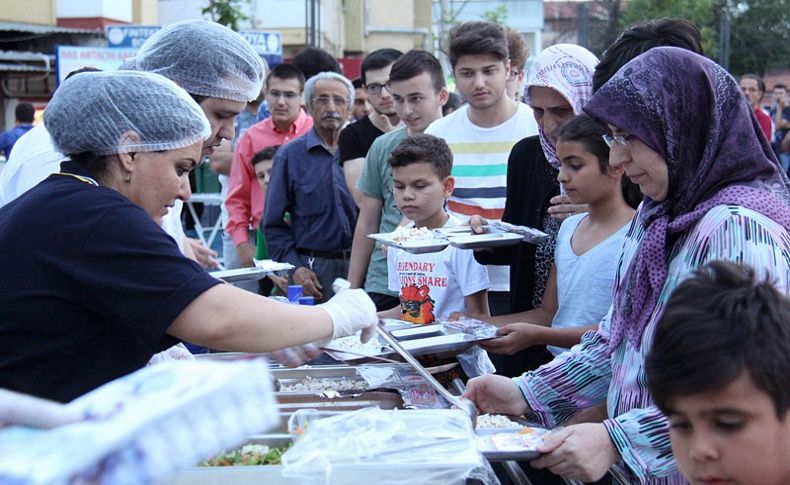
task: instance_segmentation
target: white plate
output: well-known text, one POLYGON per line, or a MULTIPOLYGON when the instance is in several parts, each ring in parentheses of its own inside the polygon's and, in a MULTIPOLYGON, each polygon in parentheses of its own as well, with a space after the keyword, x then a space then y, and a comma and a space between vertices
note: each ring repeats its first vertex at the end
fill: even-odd
POLYGON ((522 241, 523 235, 512 233, 489 233, 484 234, 465 236, 450 236, 449 239, 450 244, 461 249, 482 249, 495 247, 516 245, 522 241))
POLYGON ((436 252, 443 251, 449 244, 449 240, 440 238, 407 241, 402 243, 394 241, 391 237, 391 233, 378 233, 376 234, 370 234, 366 237, 379 241, 381 244, 392 247, 396 247, 410 253, 417 254, 436 252))

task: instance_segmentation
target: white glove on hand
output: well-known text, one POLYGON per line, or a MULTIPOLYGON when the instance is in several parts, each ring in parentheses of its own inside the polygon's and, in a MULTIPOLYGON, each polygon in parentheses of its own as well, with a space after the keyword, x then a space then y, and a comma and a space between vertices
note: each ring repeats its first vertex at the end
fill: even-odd
POLYGON ((318 357, 323 353, 316 344, 310 343, 302 345, 283 349, 275 351, 269 353, 268 356, 279 363, 289 367, 297 367, 302 364, 318 357))
POLYGON ((368 295, 361 289, 348 289, 338 293, 327 302, 317 306, 329 314, 333 324, 333 332, 332 339, 353 335, 362 330, 360 339, 363 343, 369 341, 375 330, 375 326, 378 322, 378 318, 375 305, 368 295))

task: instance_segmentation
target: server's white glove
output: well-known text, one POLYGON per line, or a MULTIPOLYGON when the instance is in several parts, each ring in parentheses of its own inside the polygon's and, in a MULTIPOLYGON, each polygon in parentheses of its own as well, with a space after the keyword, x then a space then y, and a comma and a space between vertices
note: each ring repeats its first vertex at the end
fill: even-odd
POLYGON ((378 318, 375 305, 368 295, 361 289, 347 289, 336 294, 327 302, 317 306, 329 314, 333 324, 333 332, 332 339, 353 335, 362 330, 360 341, 367 342, 374 333, 378 318))
POLYGON ((320 356, 322 352, 316 344, 310 343, 302 345, 283 349, 275 351, 269 353, 268 356, 281 364, 290 367, 297 367, 320 356))

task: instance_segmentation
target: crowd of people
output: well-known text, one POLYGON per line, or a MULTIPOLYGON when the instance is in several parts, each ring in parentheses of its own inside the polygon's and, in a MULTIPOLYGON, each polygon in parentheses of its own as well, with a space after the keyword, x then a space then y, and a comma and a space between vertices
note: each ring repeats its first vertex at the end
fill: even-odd
POLYGON ((273 356, 312 356, 313 343, 358 333, 365 340, 380 317, 422 323, 468 315, 497 325, 497 337, 484 344, 497 372, 470 379, 464 396, 484 412, 523 416, 553 431, 531 465, 545 484, 559 477, 595 482, 615 467, 633 483, 666 484, 723 482, 773 484, 790 483, 790 386, 790 184, 781 161, 790 115, 784 96, 777 95, 772 114, 762 113, 763 80, 746 74, 739 81, 703 54, 700 30, 683 19, 661 19, 630 27, 599 58, 581 46, 560 43, 539 52, 527 67, 523 39, 514 31, 486 21, 462 22, 448 33, 448 57, 462 105, 446 110, 450 97, 440 61, 426 50, 379 49, 364 59, 359 80, 348 80, 333 57, 316 48, 270 70, 237 33, 208 21, 178 22, 159 31, 117 72, 77 72, 59 87, 44 114, 44 124, 21 137, 0 180, 0 266, 0 337, 9 349, 0 359, 0 388, 64 402, 145 365, 153 355, 183 341, 215 349, 257 352, 291 349, 273 356), (183 236, 179 206, 191 196, 188 175, 206 156, 223 176, 227 220, 222 256, 228 268, 249 266, 266 257, 295 266, 288 278, 274 277, 244 289, 221 283, 204 271, 216 265, 216 253, 183 236), (549 236, 543 242, 475 251, 452 247, 420 255, 382 246, 367 235, 461 227, 480 234, 495 220, 538 228, 549 236), (314 307, 289 305, 267 298, 291 284, 321 304, 314 307), (353 289, 334 292, 334 279, 347 277, 353 289))

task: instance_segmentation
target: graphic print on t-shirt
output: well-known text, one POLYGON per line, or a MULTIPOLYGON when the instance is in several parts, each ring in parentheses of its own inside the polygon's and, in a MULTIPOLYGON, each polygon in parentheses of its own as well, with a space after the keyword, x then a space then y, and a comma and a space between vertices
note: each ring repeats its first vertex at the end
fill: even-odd
POLYGON ((401 320, 423 324, 431 323, 435 322, 434 309, 435 300, 430 297, 430 288, 426 285, 418 286, 414 284, 408 284, 401 287, 400 295, 401 307, 401 320))

